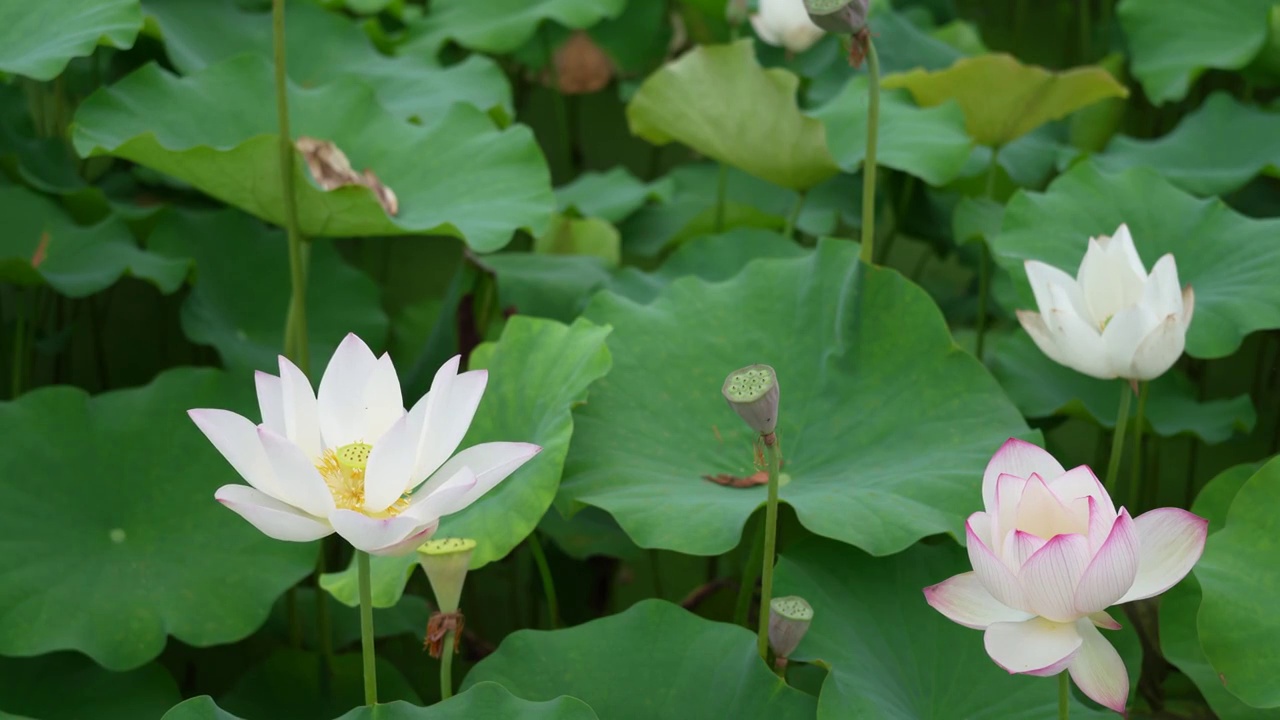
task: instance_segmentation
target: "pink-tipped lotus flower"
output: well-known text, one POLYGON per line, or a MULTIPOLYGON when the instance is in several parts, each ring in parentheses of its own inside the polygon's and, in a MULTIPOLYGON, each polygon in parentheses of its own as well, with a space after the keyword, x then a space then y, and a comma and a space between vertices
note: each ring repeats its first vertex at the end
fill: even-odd
POLYGON ((1010 438, 991 459, 983 478, 984 511, 972 514, 966 524, 968 554, 974 570, 923 590, 928 603, 948 618, 967 627, 985 630, 985 647, 991 659, 1009 672, 1049 677, 1066 670, 1083 692, 1099 703, 1123 714, 1129 690, 1128 676, 1120 656, 1096 628, 1118 629, 1121 625, 1105 611, 1109 606, 1159 595, 1182 579, 1201 556, 1207 533, 1207 521, 1183 509, 1167 508, 1153 510, 1133 519, 1123 507, 1118 513, 1105 489, 1087 465, 1066 471, 1049 453, 1033 444, 1010 438))
POLYGON ((436 372, 430 391, 406 413, 398 377, 388 354, 377 357, 352 333, 338 347, 325 370, 317 396, 306 376, 283 356, 279 358, 280 377, 260 372, 255 377, 262 422, 259 426, 238 414, 218 409, 191 409, 189 416, 250 486, 230 484, 217 489, 215 497, 273 539, 309 542, 336 532, 359 550, 382 556, 409 553, 428 539, 442 517, 467 507, 539 452, 542 448, 528 443, 504 442, 478 444, 454 455, 473 418, 487 383, 486 370, 457 373, 460 358, 455 356, 436 372))

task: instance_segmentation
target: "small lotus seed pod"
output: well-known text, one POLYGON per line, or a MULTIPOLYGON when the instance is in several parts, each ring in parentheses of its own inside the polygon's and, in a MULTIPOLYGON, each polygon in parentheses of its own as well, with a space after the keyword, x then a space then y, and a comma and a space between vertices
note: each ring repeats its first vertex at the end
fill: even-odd
POLYGON ((469 539, 448 538, 431 540, 417 549, 419 562, 426 573, 441 613, 452 613, 458 610, 463 586, 473 551, 477 544, 475 540, 469 539))
POLYGON ((813 617, 812 607, 800 596, 787 596, 773 599, 770 604, 770 614, 768 630, 770 645, 777 657, 786 658, 795 650, 807 632, 813 617))
POLYGON ((868 10, 868 0, 804 0, 804 4, 811 20, 817 26, 830 33, 855 35, 865 27, 868 10))
POLYGON ((767 435, 773 433, 776 427, 779 402, 779 387, 775 371, 770 365, 756 364, 735 371, 727 377, 722 388, 722 393, 733 410, 755 431, 767 435))
POLYGON ((732 26, 739 26, 746 22, 749 15, 748 0, 727 0, 725 12, 728 24, 732 26))

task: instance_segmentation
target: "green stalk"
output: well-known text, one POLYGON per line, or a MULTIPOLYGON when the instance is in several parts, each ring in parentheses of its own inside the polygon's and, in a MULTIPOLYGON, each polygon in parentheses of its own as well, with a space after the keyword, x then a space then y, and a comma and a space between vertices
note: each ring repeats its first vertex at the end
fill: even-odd
POLYGON ((377 705, 376 660, 375 656, 370 573, 370 558, 367 552, 356 550, 355 553, 357 562, 360 605, 360 613, 365 704, 371 707, 377 705))
POLYGON ((273 0, 273 40, 275 95, 277 109, 279 145, 279 167, 285 227, 288 241, 290 274, 292 291, 286 319, 285 336, 285 352, 304 374, 309 371, 306 315, 307 275, 304 241, 299 228, 295 184, 295 150, 291 134, 288 104, 285 29, 285 0, 273 0))
POLYGON ((795 228, 805 200, 805 192, 799 191, 795 202, 791 210, 786 219, 783 234, 784 238, 789 241, 793 239, 795 228))
POLYGON ((317 638, 321 661, 321 679, 320 687, 325 697, 329 697, 332 673, 332 659, 333 655, 330 610, 328 602, 328 593, 320 585, 320 578, 326 570, 325 556, 326 542, 322 539, 319 545, 315 578, 314 592, 316 600, 317 638))
MULTIPOLYGON (((983 361, 984 354, 988 299, 991 273, 990 251, 985 237, 980 243, 978 304, 975 330, 976 334, 975 354, 979 361, 983 361)), ((993 148, 987 176, 985 194, 988 199, 994 199, 995 181, 998 171, 999 147, 993 148)))
POLYGON ((768 467, 768 497, 766 509, 765 532, 762 562, 762 587, 759 607, 758 630, 758 648, 761 659, 767 662, 769 649, 768 636, 768 625, 772 595, 773 568, 776 548, 780 454, 776 437, 770 435, 765 443, 768 467))
POLYGON ((559 78, 549 32, 549 23, 543 23, 539 33, 546 60, 553 96, 559 144, 565 171, 568 176, 573 176, 573 167, 571 139, 569 128, 568 111, 566 101, 560 87, 559 78))
POLYGON ((866 151, 863 165, 862 218, 860 260, 867 265, 874 264, 875 219, 875 201, 878 131, 880 97, 879 66, 878 56, 874 45, 868 34, 866 40, 866 55, 868 78, 868 110, 866 151))
POLYGON ((558 627, 559 617, 557 594, 553 579, 547 559, 537 535, 533 533, 528 538, 528 545, 540 575, 548 608, 549 620, 549 626, 552 630, 558 627))
POLYGON ((1070 677, 1068 671, 1064 671, 1059 674, 1059 692, 1058 715, 1059 720, 1069 720, 1070 677))
POLYGON ((1127 426, 1132 394, 1131 388, 1123 382, 1119 409, 1115 426, 1112 435, 1111 452, 1104 484, 1109 494, 1114 496, 1116 488, 1115 484, 1121 458, 1127 426))
POLYGON ((734 612, 733 623, 747 628, 750 601, 754 592, 755 583, 759 578, 763 554, 764 534, 764 522, 757 521, 751 539, 750 552, 746 563, 744 567, 734 612))
POLYGON ((444 637, 441 653, 440 676, 441 699, 446 700, 453 696, 453 690, 451 676, 452 663, 454 652, 454 644, 455 630, 449 630, 444 637))
POLYGON ((1140 388, 1135 422, 1131 471, 1128 508, 1131 514, 1137 514, 1141 496, 1142 474, 1143 439, 1145 419, 1145 411, 1149 387, 1149 382, 1143 381, 1140 388))

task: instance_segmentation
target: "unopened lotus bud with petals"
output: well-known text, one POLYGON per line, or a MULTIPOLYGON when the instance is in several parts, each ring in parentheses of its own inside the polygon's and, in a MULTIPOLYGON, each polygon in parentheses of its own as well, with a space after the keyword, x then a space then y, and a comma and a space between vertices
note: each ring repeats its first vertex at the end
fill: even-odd
POLYGON ((755 431, 763 435, 772 434, 776 427, 779 403, 779 387, 775 371, 770 365, 756 364, 735 371, 727 377, 722 388, 722 393, 733 410, 755 431))
POLYGON ((417 549, 419 563, 426 573, 441 613, 455 613, 459 608, 462 590, 473 551, 477 544, 475 540, 470 539, 449 538, 431 540, 417 549))
POLYGON ((768 632, 770 645, 775 655, 780 658, 788 658, 798 646, 809 629, 813 616, 813 608, 800 596, 787 596, 771 599, 768 632))
POLYGON ((805 7, 812 22, 817 26, 829 33, 851 35, 858 33, 865 27, 868 11, 868 0, 804 0, 805 7))
POLYGON ((759 0, 757 13, 751 15, 750 19, 757 36, 764 42, 770 45, 784 47, 790 52, 797 53, 807 50, 823 37, 824 31, 811 21, 803 0, 759 0))

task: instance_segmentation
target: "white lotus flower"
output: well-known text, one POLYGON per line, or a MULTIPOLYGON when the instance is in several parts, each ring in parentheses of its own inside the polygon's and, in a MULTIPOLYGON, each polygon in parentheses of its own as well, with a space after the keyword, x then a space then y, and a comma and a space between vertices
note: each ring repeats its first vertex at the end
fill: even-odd
POLYGON ((805 51, 815 44, 826 33, 812 22, 802 0, 759 0, 759 11, 750 17, 753 28, 760 39, 770 45, 784 47, 789 51, 797 53, 805 51))
POLYGON ((1030 443, 1010 438, 992 458, 984 474, 982 490, 985 511, 972 514, 966 524, 968 554, 973 569, 923 590, 929 604, 954 622, 985 631, 985 648, 990 657, 1007 672, 1043 676, 1068 671, 1079 689, 1097 702, 1123 714, 1129 691, 1128 677, 1120 656, 1096 628, 1119 629, 1121 625, 1105 611, 1110 606, 1159 595, 1181 580, 1201 557, 1207 536, 1207 520, 1179 508, 1160 508, 1131 519, 1127 509, 1116 510, 1102 484, 1086 465, 1067 471, 1047 452, 1030 443))
POLYGON ((352 333, 339 346, 325 370, 317 396, 306 376, 283 356, 279 358, 280 377, 261 372, 255 377, 262 422, 259 426, 237 414, 221 409, 193 409, 188 415, 249 485, 225 485, 214 496, 273 539, 309 542, 336 532, 359 550, 384 556, 409 553, 432 535, 440 518, 469 506, 542 449, 529 443, 501 442, 479 444, 454 455, 473 418, 487 383, 487 370, 457 373, 460 358, 455 356, 439 369, 428 392, 406 413, 396 372, 388 354, 377 357, 352 333))
POLYGON ((1026 261, 1025 268, 1040 312, 1018 310, 1018 319, 1042 351, 1054 361, 1085 374, 1102 379, 1150 380, 1162 375, 1182 354, 1194 307, 1194 295, 1191 288, 1180 289, 1175 258, 1169 253, 1159 259, 1148 276, 1126 225, 1122 224, 1112 237, 1091 238, 1076 277, 1039 261, 1026 261))

